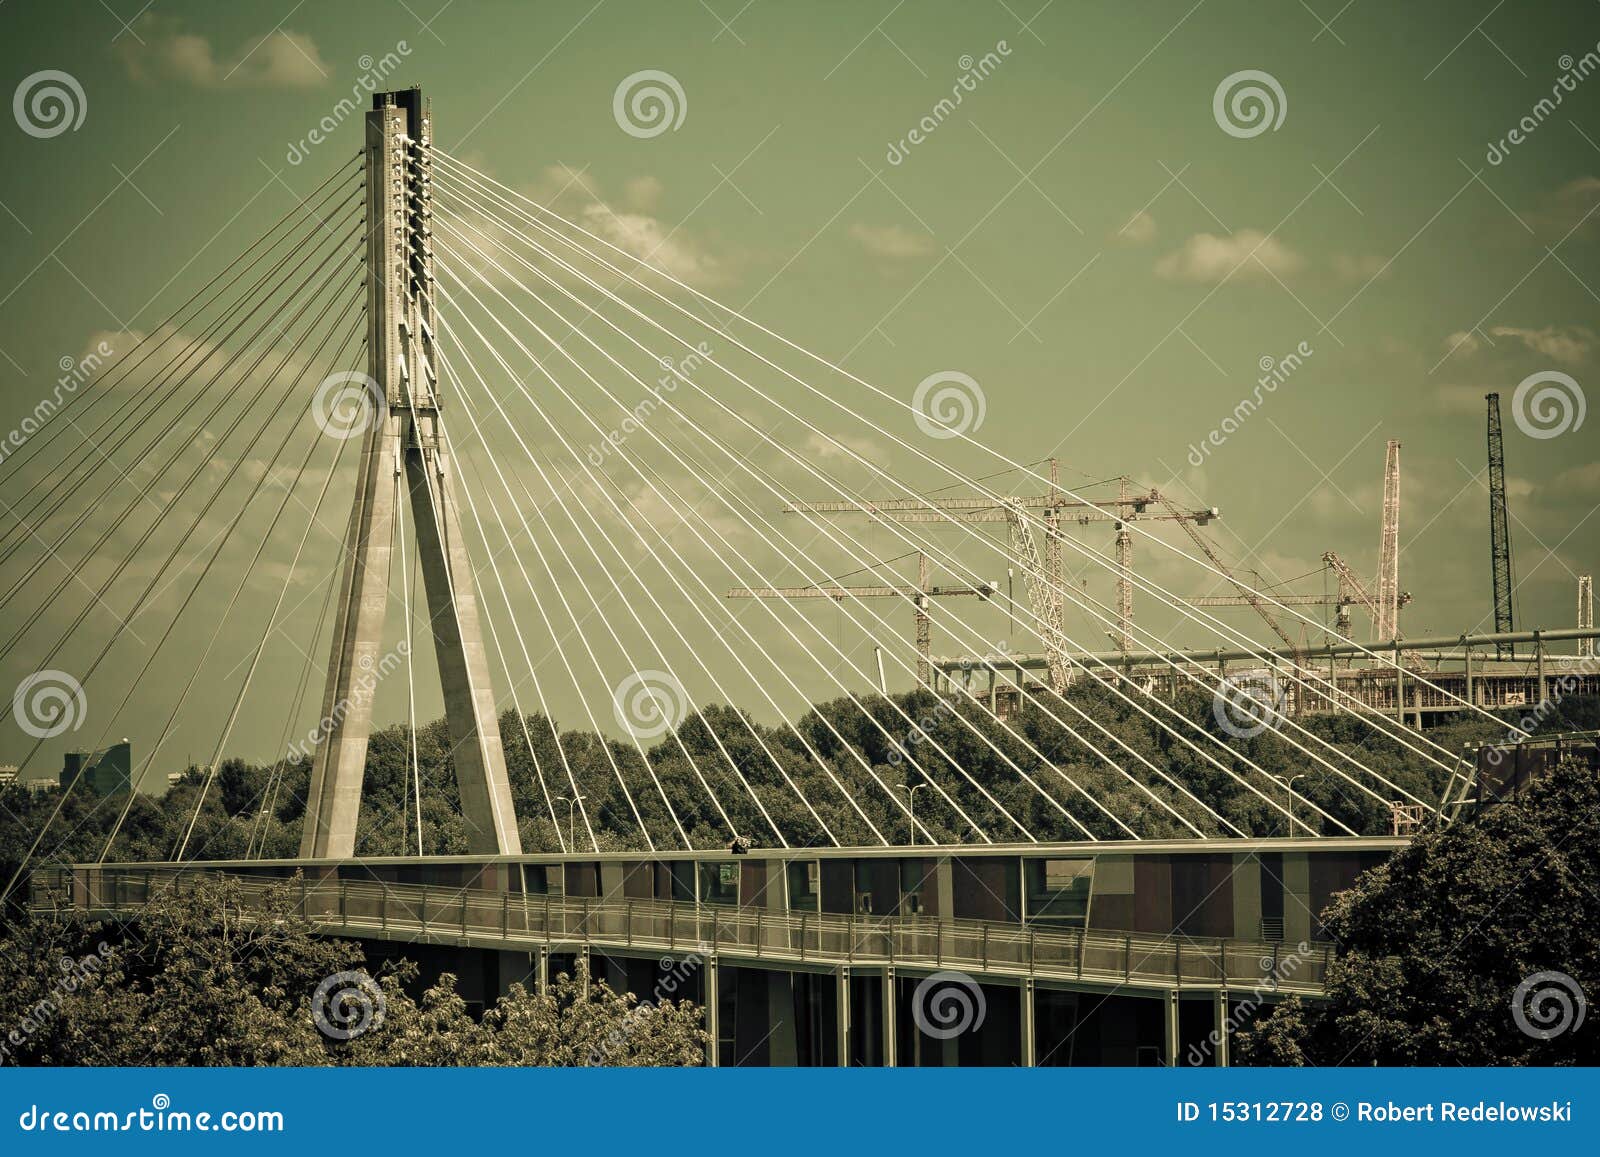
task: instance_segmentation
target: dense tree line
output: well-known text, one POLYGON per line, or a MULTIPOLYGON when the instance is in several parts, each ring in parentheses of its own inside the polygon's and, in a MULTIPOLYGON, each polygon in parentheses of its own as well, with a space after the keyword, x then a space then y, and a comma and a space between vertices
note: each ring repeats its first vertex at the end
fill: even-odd
POLYGON ((369 975, 359 945, 318 935, 297 910, 298 891, 291 882, 246 905, 234 882, 196 877, 180 893, 166 892, 125 921, 96 921, 76 912, 25 917, 9 926, 0 942, 0 1064, 105 1066, 548 1065, 699 1065, 706 1045, 701 1009, 687 1001, 641 1001, 579 971, 556 977, 542 996, 517 985, 478 1016, 461 997, 450 974, 419 990, 416 967, 403 960, 369 975))
MULTIPOLYGON (((819 703, 791 726, 766 726, 728 706, 708 706, 646 747, 647 761, 632 743, 584 731, 562 730, 558 744, 545 717, 503 714, 500 725, 524 846, 529 851, 558 851, 569 824, 568 798, 580 793, 596 840, 603 849, 642 848, 641 821, 660 846, 681 846, 678 823, 697 847, 725 846, 731 835, 710 795, 715 792, 737 831, 759 845, 777 844, 773 824, 794 847, 828 844, 827 829, 843 844, 909 841, 910 828, 897 785, 924 780, 930 785, 917 796, 917 818, 939 842, 972 841, 974 824, 996 841, 1021 839, 1020 823, 1041 840, 1127 837, 1113 816, 1144 838, 1192 835, 1173 812, 1209 834, 1225 834, 1197 801, 1203 801, 1243 832, 1264 836, 1285 833, 1284 794, 1267 776, 1307 773, 1295 783, 1297 823, 1335 832, 1312 812, 1312 803, 1359 833, 1387 832, 1391 791, 1356 773, 1355 759, 1423 800, 1437 800, 1448 773, 1355 716, 1310 717, 1299 721, 1322 760, 1312 760, 1272 729, 1244 739, 1222 733, 1209 695, 1182 695, 1170 707, 1195 726, 1226 741, 1222 747, 1197 736, 1197 751, 1096 683, 1069 692, 1073 710, 1054 709, 1077 735, 1030 701, 1002 728, 977 708, 920 691, 898 696, 819 703), (1111 767, 1094 750, 1108 751, 1127 774, 1111 767), (746 784, 760 797, 772 823, 754 805, 746 784)), ((109 858, 138 861, 172 859, 200 802, 185 858, 290 857, 297 849, 311 765, 300 758, 264 765, 228 759, 212 778, 192 767, 162 796, 140 793, 134 800, 109 858)), ((401 726, 374 732, 369 750, 358 855, 414 854, 418 844, 410 733, 401 726)), ((440 719, 416 732, 423 851, 431 854, 461 853, 466 847, 445 724, 440 719)), ((36 862, 97 860, 126 796, 100 797, 83 787, 74 791, 42 842, 36 862)), ((13 787, 0 803, 0 854, 13 870, 60 798, 13 787)), ((1498 736, 1493 726, 1476 719, 1430 730, 1429 737, 1451 751, 1498 736)), ((1546 730, 1595 716, 1594 700, 1571 700, 1542 724, 1546 730)), ((579 847, 589 845, 581 812, 574 823, 579 847)))

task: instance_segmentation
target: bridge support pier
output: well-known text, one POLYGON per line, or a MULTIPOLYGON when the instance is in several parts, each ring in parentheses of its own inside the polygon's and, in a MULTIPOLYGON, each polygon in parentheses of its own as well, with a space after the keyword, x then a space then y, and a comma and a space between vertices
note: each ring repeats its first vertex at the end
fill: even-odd
POLYGON ((883 982, 882 1011, 883 1063, 885 1067, 894 1067, 898 1066, 897 1051, 898 1034, 897 1011, 897 971, 892 965, 884 968, 883 982))
POLYGON ((708 955, 702 966, 706 1031, 709 1038, 707 1049, 707 1062, 709 1067, 720 1067, 720 1016, 719 967, 717 959, 714 955, 708 955))
POLYGON ((1180 993, 1176 988, 1165 991, 1163 1002, 1164 1015, 1163 1024, 1164 1061, 1167 1066, 1174 1067, 1178 1064, 1180 1025, 1179 1009, 1180 993))
POLYGON ((369 414, 349 523, 323 700, 322 724, 309 783, 299 858, 345 860, 354 857, 375 690, 406 652, 382 653, 396 515, 409 502, 441 689, 469 852, 515 856, 521 849, 473 575, 461 527, 451 461, 439 426, 430 227, 431 112, 418 89, 374 94, 374 108, 366 115, 368 368, 365 376, 369 414))
POLYGON ((1037 1063, 1036 1046, 1035 982, 1030 978, 1024 980, 1021 987, 1020 1012, 1021 1051, 1020 1062, 1023 1067, 1035 1067, 1037 1063))
POLYGON ((1216 1067, 1230 1067, 1230 1056, 1229 1023, 1230 1011, 1227 990, 1224 988, 1217 991, 1215 999, 1215 1025, 1217 1037, 1216 1052, 1216 1067))
POLYGON ((849 1067, 851 1062, 851 1002, 850 969, 842 966, 837 973, 837 1039, 839 1067, 849 1067))

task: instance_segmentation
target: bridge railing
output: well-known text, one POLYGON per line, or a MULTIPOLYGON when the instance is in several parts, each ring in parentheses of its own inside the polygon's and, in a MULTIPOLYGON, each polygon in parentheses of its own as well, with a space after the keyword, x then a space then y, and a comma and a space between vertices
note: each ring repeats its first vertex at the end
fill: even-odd
MULTIPOLYGON (((1324 991, 1330 959, 1329 948, 1209 938, 1193 938, 913 916, 875 917, 620 898, 582 898, 434 886, 303 879, 292 885, 300 914, 334 932, 498 947, 535 943, 560 951, 584 947, 707 955, 817 966, 853 965, 962 970, 982 975, 1167 989, 1194 987, 1320 995, 1324 991)), ((237 887, 246 906, 285 886, 284 878, 132 867, 45 870, 34 877, 33 902, 37 910, 72 908, 93 912, 138 909, 164 890, 189 888, 200 875, 224 876, 237 887)))

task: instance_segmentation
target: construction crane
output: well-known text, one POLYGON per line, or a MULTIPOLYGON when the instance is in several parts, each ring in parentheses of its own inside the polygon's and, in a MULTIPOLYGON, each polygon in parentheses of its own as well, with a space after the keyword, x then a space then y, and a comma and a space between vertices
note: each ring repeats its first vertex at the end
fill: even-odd
MULTIPOLYGON (((1399 633, 1396 626, 1386 639, 1380 626, 1382 609, 1361 580, 1337 552, 1329 551, 1323 554, 1323 563, 1337 575, 1338 585, 1335 601, 1337 608, 1336 631, 1347 639, 1351 632, 1351 621, 1348 608, 1353 605, 1361 606, 1370 616, 1373 627, 1373 639, 1378 642, 1392 643, 1399 633)), ((1398 592, 1395 597, 1396 611, 1413 600, 1409 592, 1398 592)))
POLYGON ((972 596, 987 600, 996 590, 994 584, 985 582, 975 586, 935 586, 930 584, 930 565, 926 554, 918 554, 918 584, 846 586, 831 582, 797 587, 734 587, 724 597, 731 599, 751 598, 796 599, 825 598, 841 602, 847 599, 888 598, 903 598, 912 602, 914 610, 914 635, 917 654, 917 671, 919 682, 931 687, 931 620, 928 614, 929 599, 958 596, 972 596))
POLYGON ((1060 592, 1047 586, 1045 564, 1028 523, 1029 513, 1018 501, 1008 507, 1010 533, 1013 553, 1022 566, 1030 601, 1040 625, 1038 633, 1044 646, 1050 685, 1057 692, 1063 692, 1068 685, 1069 675, 1060 592))
POLYGON ((998 497, 892 498, 873 501, 830 500, 813 502, 791 501, 783 513, 862 514, 882 523, 976 523, 1003 522, 1011 524, 1012 548, 1039 554, 1036 544, 1031 548, 1022 542, 1018 531, 1035 518, 1044 526, 1042 569, 1029 574, 1028 589, 1034 615, 1043 624, 1062 622, 1061 525, 1070 520, 1082 525, 1109 521, 1116 525, 1117 623, 1112 638, 1120 650, 1130 650, 1132 617, 1132 548, 1127 523, 1144 518, 1204 526, 1221 515, 1216 508, 1179 510, 1153 489, 1135 493, 1128 478, 1119 479, 1119 497, 1092 502, 1068 497, 1058 487, 1058 461, 1050 459, 1050 490, 1039 495, 998 497), (1162 514, 1147 513, 1150 507, 1160 504, 1167 510, 1162 514))
MULTIPOLYGON (((1272 603, 1286 607, 1334 607, 1336 612, 1335 629, 1340 636, 1349 638, 1351 624, 1350 607, 1359 605, 1375 618, 1376 610, 1374 601, 1359 579, 1336 553, 1329 551, 1322 556, 1325 567, 1334 572, 1337 581, 1336 594, 1279 593, 1271 596, 1272 603)), ((1250 600, 1241 595, 1206 595, 1181 599, 1186 605, 1205 608, 1250 605, 1250 600)), ((1396 605, 1402 607, 1413 601, 1409 592, 1399 592, 1396 605)))
POLYGON ((1375 627, 1378 642, 1391 642, 1398 634, 1398 539, 1400 470, 1399 459, 1400 442, 1392 439, 1387 442, 1383 486, 1383 499, 1378 571, 1375 627))
MULTIPOLYGON (((1288 634, 1268 605, 1254 589, 1240 581, 1233 572, 1195 527, 1189 519, 1177 518, 1178 523, 1195 544, 1206 556, 1217 571, 1222 574, 1235 589, 1244 605, 1250 606, 1268 625, 1292 652, 1298 654, 1300 647, 1288 634)), ((1152 493, 1162 505, 1174 514, 1179 514, 1166 497, 1152 493)))
MULTIPOLYGON (((1492 586, 1495 632, 1499 634, 1513 632, 1513 569, 1506 500, 1504 452, 1498 392, 1486 394, 1492 586)), ((1514 658, 1514 647, 1508 643, 1496 645, 1497 657, 1503 659, 1514 658)))

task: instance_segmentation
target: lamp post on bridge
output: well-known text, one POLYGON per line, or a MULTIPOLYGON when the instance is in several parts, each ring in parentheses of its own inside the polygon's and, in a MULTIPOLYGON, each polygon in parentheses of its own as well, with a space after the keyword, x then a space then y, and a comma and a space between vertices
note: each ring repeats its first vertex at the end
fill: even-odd
POLYGON ((1272 778, 1285 787, 1288 807, 1288 835, 1292 838, 1294 834, 1295 819, 1295 797, 1293 786, 1295 780, 1307 777, 1305 773, 1297 773, 1286 778, 1275 774, 1272 778))
POLYGON ((577 802, 582 801, 588 798, 585 794, 579 794, 574 798, 559 796, 555 797, 556 802, 567 802, 569 813, 569 828, 568 851, 572 849, 575 844, 575 809, 577 802))
POLYGON ((916 846, 915 792, 928 786, 926 782, 911 784, 901 784, 895 785, 898 790, 906 791, 908 798, 908 809, 910 824, 910 846, 916 846))

